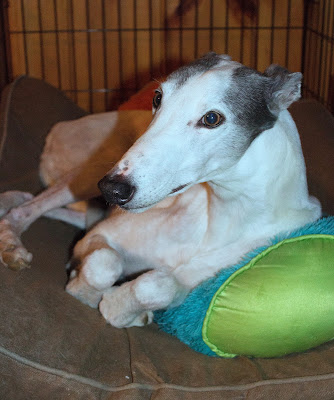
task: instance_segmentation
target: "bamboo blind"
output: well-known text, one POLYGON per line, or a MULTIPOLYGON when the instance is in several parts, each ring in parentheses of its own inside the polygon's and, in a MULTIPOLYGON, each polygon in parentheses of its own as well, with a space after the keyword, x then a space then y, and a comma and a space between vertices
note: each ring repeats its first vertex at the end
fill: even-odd
POLYGON ((252 15, 239 9, 238 4, 246 4, 246 0, 238 3, 232 0, 198 0, 190 2, 186 10, 180 9, 180 0, 8 0, 8 35, 12 76, 26 74, 43 79, 59 88, 86 110, 97 112, 111 109, 115 107, 153 78, 158 78, 177 67, 211 50, 230 54, 233 59, 263 71, 270 63, 280 63, 295 72, 302 69, 304 20, 303 0, 254 0, 255 11, 252 15))

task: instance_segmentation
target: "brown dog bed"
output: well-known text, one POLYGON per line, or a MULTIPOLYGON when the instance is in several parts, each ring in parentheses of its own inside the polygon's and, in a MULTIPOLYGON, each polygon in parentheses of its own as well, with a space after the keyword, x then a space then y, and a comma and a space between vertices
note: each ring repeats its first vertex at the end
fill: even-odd
MULTIPOLYGON (((155 325, 119 330, 107 325, 97 310, 90 309, 65 293, 64 288, 67 279, 65 268, 73 243, 82 234, 79 230, 64 223, 41 218, 23 236, 23 242, 34 255, 31 269, 16 272, 0 267, 0 398, 8 400, 29 399, 176 399, 285 399, 332 399, 334 391, 334 346, 332 342, 306 353, 275 359, 251 359, 240 357, 232 360, 212 358, 196 353, 173 337, 159 331, 155 325)), ((15 189, 36 193, 42 189, 38 175, 39 158, 48 130, 58 121, 78 118, 86 114, 57 90, 41 81, 27 77, 20 77, 3 91, 1 107, 0 156, 0 191, 15 189)), ((327 214, 334 214, 334 119, 324 107, 315 101, 301 101, 291 108, 300 131, 305 155, 311 192, 319 198, 327 214)))

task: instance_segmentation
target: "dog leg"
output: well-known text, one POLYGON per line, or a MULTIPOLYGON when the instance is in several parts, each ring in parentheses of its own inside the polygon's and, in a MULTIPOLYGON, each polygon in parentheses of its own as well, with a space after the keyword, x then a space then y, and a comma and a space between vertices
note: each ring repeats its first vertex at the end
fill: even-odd
POLYGON ((128 282, 117 288, 115 287, 103 294, 103 298, 99 306, 100 311, 105 319, 112 325, 119 328, 135 326, 142 326, 151 323, 153 319, 153 311, 165 308, 172 304, 175 305, 183 301, 187 292, 176 280, 173 276, 163 271, 155 270, 143 274, 138 278, 133 281, 128 282))
POLYGON ((43 214, 43 216, 51 219, 55 219, 59 221, 62 221, 75 226, 83 230, 86 228, 86 213, 81 211, 78 211, 66 208, 56 208, 58 209, 51 210, 43 214))
POLYGON ((32 259, 32 255, 25 249, 20 240, 20 236, 34 221, 47 212, 79 200, 87 200, 100 195, 97 183, 105 174, 121 157, 133 143, 145 130, 152 118, 149 111, 125 112, 105 113, 91 116, 59 125, 54 131, 55 137, 51 141, 44 152, 42 158, 46 159, 50 158, 49 163, 42 162, 41 174, 45 181, 53 182, 61 176, 59 183, 56 183, 36 197, 18 206, 22 202, 18 200, 14 206, 6 203, 3 214, 10 208, 11 209, 0 222, 0 260, 6 266, 17 271, 28 267, 32 259), (80 142, 80 150, 76 149, 74 160, 70 160, 78 139, 80 142), (49 171, 59 164, 57 173, 53 174, 49 171), (95 132, 100 139, 93 146, 95 132), (57 156, 60 150, 65 150, 59 153, 63 155, 57 156), (83 143, 88 140, 87 146, 83 143))
POLYGON ((1 217, 6 214, 9 210, 20 205, 25 202, 29 201, 30 200, 34 197, 31 193, 19 191, 6 191, 8 192, 1 193, 0 196, 0 217, 1 217))
POLYGON ((38 218, 45 213, 53 209, 61 207, 77 200, 69 188, 68 181, 65 180, 51 187, 39 195, 15 208, 13 208, 4 216, 0 222, 0 261, 6 266, 14 270, 19 270, 28 267, 32 259, 32 255, 24 248, 20 239, 20 235, 38 218))
POLYGON ((96 309, 104 292, 112 286, 120 277, 123 271, 123 264, 122 259, 118 252, 111 248, 106 242, 103 236, 96 234, 87 236, 79 242, 74 251, 76 257, 81 257, 78 268, 72 271, 70 276, 70 280, 66 287, 66 291, 73 296, 84 303, 96 309))
MULTIPOLYGON (((66 208, 57 208, 59 209, 50 210, 43 215, 48 218, 53 219, 59 220, 73 225, 81 229, 85 229, 86 225, 85 221, 86 217, 86 213, 66 208)), ((19 191, 8 191, 0 194, 0 218, 6 214, 13 208, 20 206, 20 205, 33 199, 34 197, 31 193, 27 192, 19 191)))

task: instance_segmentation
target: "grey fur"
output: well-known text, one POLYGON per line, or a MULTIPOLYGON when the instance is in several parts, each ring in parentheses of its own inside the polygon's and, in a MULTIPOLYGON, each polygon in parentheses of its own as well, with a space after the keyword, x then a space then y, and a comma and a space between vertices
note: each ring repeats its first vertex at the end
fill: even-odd
POLYGON ((242 66, 235 69, 232 75, 232 82, 229 89, 224 97, 224 101, 228 106, 235 117, 235 123, 249 133, 251 141, 259 134, 263 131, 273 127, 277 118, 268 108, 267 97, 271 82, 269 78, 262 74, 248 67, 242 66))
MULTIPOLYGON (((262 132, 273 127, 281 110, 286 109, 289 105, 300 97, 300 83, 302 75, 299 73, 291 73, 286 69, 277 65, 270 65, 263 74, 251 68, 240 65, 239 67, 235 68, 232 74, 232 82, 223 99, 234 115, 235 119, 234 121, 249 138, 249 144, 262 132)), ((177 87, 184 85, 190 78, 207 71, 219 65, 223 60, 230 61, 230 57, 226 55, 219 55, 211 51, 199 59, 175 71, 168 77, 168 81, 174 81, 177 87)))
POLYGON ((300 90, 302 73, 291 73, 286 69, 277 65, 270 65, 263 74, 252 69, 244 66, 239 67, 234 70, 232 77, 232 83, 224 99, 235 116, 235 120, 236 124, 243 128, 249 133, 252 141, 258 134, 273 127, 280 111, 288 108, 292 103, 300 98, 300 90))
POLYGON ((180 68, 169 75, 168 80, 175 80, 178 87, 182 86, 189 78, 197 74, 205 72, 216 66, 223 60, 230 60, 231 58, 226 55, 219 55, 214 52, 209 52, 202 57, 198 59, 187 65, 180 68))
POLYGON ((292 103, 300 98, 301 94, 301 86, 302 74, 299 72, 291 73, 285 68, 275 64, 270 65, 264 73, 264 75, 270 77, 272 84, 269 91, 267 95, 268 107, 274 114, 278 114, 282 109, 286 109, 292 103))

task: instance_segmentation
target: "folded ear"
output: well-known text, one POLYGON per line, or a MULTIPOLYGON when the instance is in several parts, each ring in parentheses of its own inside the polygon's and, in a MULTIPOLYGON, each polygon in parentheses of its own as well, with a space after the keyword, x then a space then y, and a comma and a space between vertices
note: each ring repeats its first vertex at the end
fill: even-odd
POLYGON ((291 73, 286 69, 278 65, 273 64, 265 70, 264 75, 270 78, 266 93, 268 107, 272 113, 277 115, 281 110, 287 109, 290 105, 301 97, 301 86, 302 74, 299 72, 291 73))

